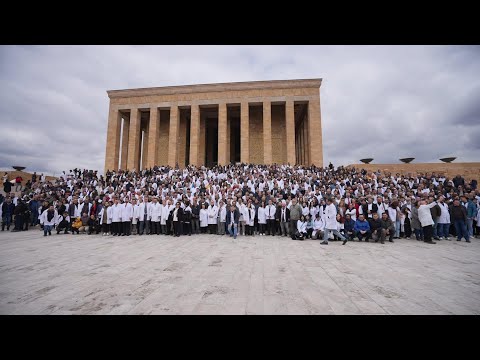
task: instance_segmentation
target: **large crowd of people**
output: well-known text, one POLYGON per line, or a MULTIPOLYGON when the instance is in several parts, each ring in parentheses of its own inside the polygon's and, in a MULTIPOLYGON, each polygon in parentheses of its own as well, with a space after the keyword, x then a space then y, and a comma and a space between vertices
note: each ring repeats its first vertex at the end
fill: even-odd
POLYGON ((16 185, 16 190, 22 194, 12 193, 12 181, 6 173, 3 178, 5 196, 0 195, 2 230, 21 231, 40 227, 45 237, 53 232, 77 234, 101 234, 105 236, 157 235, 172 236, 189 236, 193 234, 207 234, 233 237, 242 236, 283 236, 293 240, 319 239, 321 245, 328 245, 329 240, 341 240, 344 245, 349 241, 384 242, 400 238, 414 239, 435 245, 434 240, 449 240, 453 237, 469 242, 472 237, 480 238, 480 193, 475 179, 467 183, 460 175, 452 179, 432 173, 420 174, 413 176, 368 171, 360 169, 329 166, 324 168, 282 165, 231 164, 226 166, 173 168, 161 165, 144 171, 107 171, 105 175, 99 175, 97 171, 75 169, 65 172, 55 181, 47 181, 44 176, 34 174, 25 187, 16 185))

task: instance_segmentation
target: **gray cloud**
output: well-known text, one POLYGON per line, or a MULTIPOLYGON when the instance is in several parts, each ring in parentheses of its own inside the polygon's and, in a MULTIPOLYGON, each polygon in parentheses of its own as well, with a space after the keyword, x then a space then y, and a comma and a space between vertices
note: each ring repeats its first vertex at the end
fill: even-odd
POLYGON ((396 162, 403 157, 415 157, 417 161, 435 161, 444 156, 457 156, 458 161, 480 161, 480 47, 476 46, 148 46, 0 46, 0 103, 2 144, 0 152, 0 167, 23 165, 29 169, 57 173, 77 166, 102 170, 104 161, 108 104, 106 90, 115 89, 204 83, 323 77, 321 100, 325 163, 332 161, 335 165, 357 163, 360 158, 373 157, 376 162, 396 162))

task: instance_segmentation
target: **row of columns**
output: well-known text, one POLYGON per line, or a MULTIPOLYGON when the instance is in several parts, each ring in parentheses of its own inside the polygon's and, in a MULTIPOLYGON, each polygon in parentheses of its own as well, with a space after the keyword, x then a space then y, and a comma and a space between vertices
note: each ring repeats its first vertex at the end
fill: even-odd
MULTIPOLYGON (((120 169, 131 169, 147 168, 158 165, 160 127, 160 110, 156 107, 151 107, 148 128, 145 132, 142 165, 140 161, 141 122, 139 109, 130 109, 130 119, 124 119, 124 127, 122 139, 121 160, 120 169)), ((308 114, 309 118, 307 131, 310 139, 308 153, 310 161, 321 166, 323 164, 321 144, 320 104, 318 98, 318 103, 314 100, 309 102, 308 114), (316 150, 320 151, 318 155, 314 154, 316 150)), ((111 107, 109 113, 109 119, 107 135, 107 150, 105 169, 116 169, 119 161, 121 118, 120 112, 111 107)), ((229 128, 227 124, 227 102, 220 102, 218 106, 218 164, 224 165, 229 163, 229 128)), ((200 109, 198 104, 191 104, 190 141, 189 157, 190 163, 197 166, 203 164, 203 159, 200 159, 200 109)), ((287 99, 285 106, 286 144, 287 163, 296 164, 295 131, 294 104, 293 99, 287 99)), ((249 163, 250 157, 249 110, 249 103, 245 101, 240 103, 240 154, 241 162, 249 163)), ((180 113, 178 105, 172 105, 170 109, 170 120, 168 152, 168 165, 175 166, 178 160, 178 151, 177 147, 179 131, 180 113)), ((264 164, 272 164, 271 115, 271 101, 266 98, 263 102, 263 126, 264 164)))

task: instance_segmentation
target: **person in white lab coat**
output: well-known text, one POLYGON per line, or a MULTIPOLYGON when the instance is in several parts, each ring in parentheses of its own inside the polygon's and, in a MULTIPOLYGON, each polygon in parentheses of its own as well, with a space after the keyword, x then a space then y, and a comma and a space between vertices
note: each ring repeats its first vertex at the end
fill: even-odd
POLYGON ((342 245, 345 245, 347 242, 347 238, 342 234, 338 231, 337 226, 337 218, 336 220, 337 211, 335 206, 331 198, 327 198, 327 205, 325 209, 325 227, 323 240, 320 244, 324 245, 328 245, 328 238, 331 232, 335 235, 339 237, 343 241, 342 245))
POLYGON ((315 219, 313 222, 313 226, 312 239, 321 239, 324 237, 323 236, 325 225, 323 218, 322 218, 320 213, 318 212, 315 217, 315 219))
POLYGON ((223 201, 220 201, 219 204, 218 221, 218 225, 217 234, 220 235, 225 235, 226 225, 226 206, 223 201))
POLYGON ((259 234, 263 236, 265 235, 266 223, 267 225, 266 213, 265 202, 263 201, 262 200, 261 204, 258 209, 257 213, 259 228, 259 234))
POLYGON ((118 199, 115 199, 114 204, 112 207, 112 235, 115 236, 120 236, 122 233, 122 217, 121 219, 122 211, 122 205, 120 204, 118 199))
POLYGON ((302 213, 299 220, 297 220, 297 229, 295 236, 295 240, 299 240, 303 241, 306 238, 307 234, 307 222, 304 215, 302 213))
POLYGON ((40 223, 43 224, 44 236, 47 236, 47 231, 49 236, 50 234, 51 236, 51 231, 53 227, 58 219, 58 214, 56 210, 54 209, 53 205, 50 205, 49 208, 43 211, 40 217, 40 223))
POLYGON ((150 212, 149 214, 150 224, 151 225, 150 230, 150 235, 155 234, 160 234, 161 230, 160 226, 163 209, 158 200, 155 196, 149 208, 150 212))
POLYGON ((201 233, 205 234, 207 231, 209 217, 208 219, 208 212, 205 208, 205 203, 202 202, 201 207, 199 218, 200 220, 200 227, 201 233))
POLYGON ((207 211, 208 211, 208 223, 210 234, 216 234, 217 223, 218 209, 213 200, 211 200, 210 204, 207 211))
POLYGON ((139 204, 138 206, 137 201, 135 198, 133 199, 132 200, 133 213, 132 222, 132 235, 136 235, 139 234, 138 230, 139 212, 139 204))
POLYGON ((128 198, 125 198, 123 206, 121 209, 123 226, 123 231, 122 236, 130 236, 131 232, 131 227, 133 215, 133 207, 128 198))

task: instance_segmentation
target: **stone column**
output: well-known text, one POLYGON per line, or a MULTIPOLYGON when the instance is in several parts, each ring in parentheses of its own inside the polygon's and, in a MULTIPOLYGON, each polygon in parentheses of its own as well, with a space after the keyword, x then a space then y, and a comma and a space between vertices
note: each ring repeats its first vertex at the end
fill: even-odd
POLYGON ((272 151, 271 128, 271 100, 263 100, 263 130, 264 152, 264 164, 272 164, 272 151))
POLYGON ((118 170, 119 162, 120 143, 121 125, 121 115, 119 111, 115 109, 110 104, 107 131, 106 150, 105 163, 105 167, 104 172, 106 173, 107 170, 118 170))
POLYGON ((309 139, 306 141, 309 145, 309 154, 308 159, 311 165, 312 163, 318 167, 323 167, 323 156, 322 133, 321 121, 320 102, 320 98, 319 96, 309 101, 308 116, 308 135, 309 139))
POLYGON ((140 117, 139 110, 135 108, 131 109, 128 148, 127 168, 130 172, 134 170, 138 172, 140 168, 140 142, 141 138, 140 127, 140 117))
POLYGON ((200 135, 200 113, 198 104, 191 104, 191 122, 190 127, 191 125, 190 134, 190 153, 189 157, 191 165, 199 166, 201 162, 199 160, 200 135))
POLYGON ((296 162, 296 157, 295 150, 296 152, 295 141, 295 129, 294 106, 294 101, 291 99, 287 99, 285 107, 286 134, 286 141, 287 163, 293 166, 296 162))
POLYGON ((175 167, 177 163, 178 159, 178 154, 177 145, 178 141, 179 121, 179 116, 180 112, 177 104, 171 106, 170 111, 170 118, 169 141, 168 166, 175 167))
POLYGON ((218 164, 222 166, 226 165, 228 163, 227 158, 227 107, 226 103, 220 103, 218 113, 218 164))
POLYGON ((120 166, 122 170, 127 170, 128 150, 129 139, 130 127, 130 118, 127 118, 127 116, 123 116, 123 127, 122 142, 120 166))
POLYGON ((160 130, 159 132, 160 126, 160 119, 159 117, 160 113, 158 108, 152 107, 150 110, 150 114, 148 134, 148 154, 146 166, 149 168, 158 165, 158 150, 159 140, 160 130))
POLYGON ((249 106, 248 102, 242 102, 241 105, 241 134, 240 138, 241 160, 242 163, 250 163, 249 150, 249 106))

